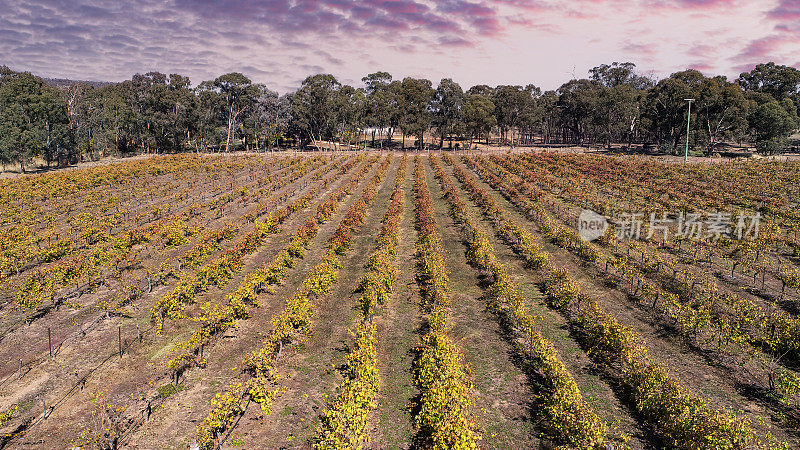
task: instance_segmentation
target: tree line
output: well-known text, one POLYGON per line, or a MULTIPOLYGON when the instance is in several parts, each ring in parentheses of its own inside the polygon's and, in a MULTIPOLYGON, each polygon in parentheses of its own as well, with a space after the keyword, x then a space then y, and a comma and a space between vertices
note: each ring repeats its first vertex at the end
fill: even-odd
POLYGON ((694 99, 688 136, 691 147, 710 152, 725 142, 752 145, 762 153, 773 154, 787 150, 789 136, 800 127, 800 69, 766 62, 730 81, 724 76, 708 77, 696 70, 685 70, 658 81, 638 74, 633 63, 614 63, 591 68, 587 78, 570 80, 555 90, 544 91, 533 85, 473 86, 466 90, 451 79, 442 79, 435 88, 430 80, 407 77, 397 81, 387 72, 376 72, 363 77, 363 87, 348 86, 327 73, 307 77, 295 92, 281 95, 239 73, 230 73, 194 86, 186 76, 153 72, 135 75, 129 80, 97 87, 79 82, 54 87, 32 74, 0 67, 0 161, 3 165, 18 164, 23 171, 34 157, 41 157, 49 165, 67 165, 82 159, 96 159, 102 154, 168 153, 187 151, 265 151, 289 147, 306 149, 367 147, 468 148, 479 142, 507 145, 578 145, 650 148, 668 153, 677 151, 686 137, 687 99, 694 99), (397 132, 402 136, 398 144, 390 140, 397 132))

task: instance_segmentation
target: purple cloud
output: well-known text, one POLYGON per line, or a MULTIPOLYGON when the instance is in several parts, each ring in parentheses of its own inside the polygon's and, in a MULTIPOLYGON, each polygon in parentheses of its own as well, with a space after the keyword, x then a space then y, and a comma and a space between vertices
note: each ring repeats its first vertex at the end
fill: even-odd
POLYGON ((750 70, 758 63, 776 59, 782 59, 781 56, 797 52, 797 45, 800 40, 800 3, 796 0, 779 0, 775 6, 764 14, 767 22, 773 24, 772 33, 764 36, 749 40, 739 53, 730 59, 737 64, 736 68, 750 70))
POLYGON ((713 9, 734 6, 740 1, 738 0, 647 0, 646 2, 651 6, 684 9, 713 9))
POLYGON ((796 0, 780 0, 777 6, 773 9, 767 12, 767 16, 772 19, 783 22, 788 21, 800 21, 800 3, 796 0))
POLYGON ((588 68, 612 61, 630 60, 664 75, 689 65, 711 73, 730 72, 741 66, 772 59, 784 64, 795 61, 800 45, 800 3, 796 0, 772 0, 765 5, 736 0, 267 0, 17 0, 0 0, 0 63, 48 76, 114 80, 128 79, 136 72, 158 71, 186 73, 196 83, 230 71, 241 71, 277 90, 290 90, 311 71, 330 72, 344 79, 358 80, 367 72, 386 69, 396 75, 423 74, 431 78, 453 77, 466 83, 545 84, 556 88, 573 69, 579 77, 588 68), (755 24, 752 28, 740 27, 743 22, 755 24))

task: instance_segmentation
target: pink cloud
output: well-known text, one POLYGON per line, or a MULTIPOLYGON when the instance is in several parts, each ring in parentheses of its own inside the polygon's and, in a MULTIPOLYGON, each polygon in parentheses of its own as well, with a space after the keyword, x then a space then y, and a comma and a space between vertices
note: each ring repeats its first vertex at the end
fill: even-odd
POLYGON ((381 9, 393 14, 402 14, 406 15, 423 14, 428 12, 429 8, 425 5, 408 0, 370 0, 363 3, 365 3, 381 9))
POLYGON ((780 0, 780 1, 777 7, 767 12, 767 17, 780 21, 800 21, 800 3, 796 0, 780 0))
POLYGON ((490 0, 490 3, 498 5, 506 6, 529 12, 541 12, 550 11, 558 9, 557 6, 547 2, 536 0, 490 0))
POLYGON ((758 64, 754 64, 752 63, 750 64, 745 64, 734 66, 733 69, 734 70, 739 73, 749 72, 753 70, 756 66, 758 64))
POLYGON ((740 0, 646 0, 646 6, 667 8, 680 9, 715 9, 717 8, 735 6, 740 0))
POLYGON ((745 46, 743 50, 732 58, 736 62, 748 62, 757 61, 762 62, 774 58, 777 49, 786 44, 796 44, 796 38, 792 36, 782 35, 773 35, 761 38, 752 41, 745 46))
POLYGON ((698 62, 688 65, 688 69, 692 69, 697 70, 704 73, 710 73, 715 69, 713 66, 706 62, 698 62))
POLYGON ((712 59, 720 53, 720 48, 716 45, 709 44, 705 43, 696 43, 690 47, 686 53, 691 56, 704 58, 707 59, 712 59))
POLYGON ((139 0, 140 7, 130 10, 106 0, 37 0, 38 9, 25 7, 26 2, 0 1, 6 8, 0 19, 0 51, 6 63, 45 74, 77 74, 84 79, 99 78, 125 79, 137 71, 156 69, 167 71, 191 67, 193 81, 233 70, 247 70, 267 80, 269 67, 282 66, 286 72, 277 82, 288 83, 307 75, 294 64, 295 58, 326 71, 347 70, 346 76, 357 80, 363 75, 354 72, 375 69, 369 59, 354 56, 366 51, 387 70, 427 71, 434 59, 440 63, 437 74, 483 82, 560 84, 568 67, 580 71, 610 61, 636 60, 661 75, 687 64, 712 74, 766 61, 787 64, 800 52, 800 0, 559 0, 166 0, 139 0), (497 71, 500 66, 520 67, 525 70, 497 71))
POLYGON ((444 37, 439 39, 439 44, 449 47, 473 47, 474 45, 473 43, 465 39, 456 37, 444 37))
POLYGON ((622 48, 624 51, 638 55, 642 56, 651 57, 655 56, 657 54, 657 50, 655 46, 642 43, 638 43, 628 42, 622 48))

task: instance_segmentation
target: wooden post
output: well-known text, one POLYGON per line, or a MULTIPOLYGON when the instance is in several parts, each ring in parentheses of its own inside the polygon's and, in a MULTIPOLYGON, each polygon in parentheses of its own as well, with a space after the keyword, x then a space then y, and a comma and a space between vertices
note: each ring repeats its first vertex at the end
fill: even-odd
POLYGON ((49 326, 48 329, 48 340, 49 354, 51 358, 53 357, 52 346, 51 332, 51 328, 49 326))
POLYGON ((118 342, 119 354, 120 358, 122 358, 123 352, 122 348, 121 333, 121 326, 119 326, 118 329, 118 342))

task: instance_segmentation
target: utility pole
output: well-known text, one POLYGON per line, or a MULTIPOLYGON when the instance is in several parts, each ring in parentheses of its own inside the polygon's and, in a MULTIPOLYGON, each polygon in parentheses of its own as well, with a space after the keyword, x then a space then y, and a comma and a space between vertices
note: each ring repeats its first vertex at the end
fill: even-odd
POLYGON ((696 99, 683 99, 688 102, 687 124, 686 141, 684 160, 684 164, 688 162, 688 150, 689 142, 690 122, 691 106, 692 102, 696 99))

